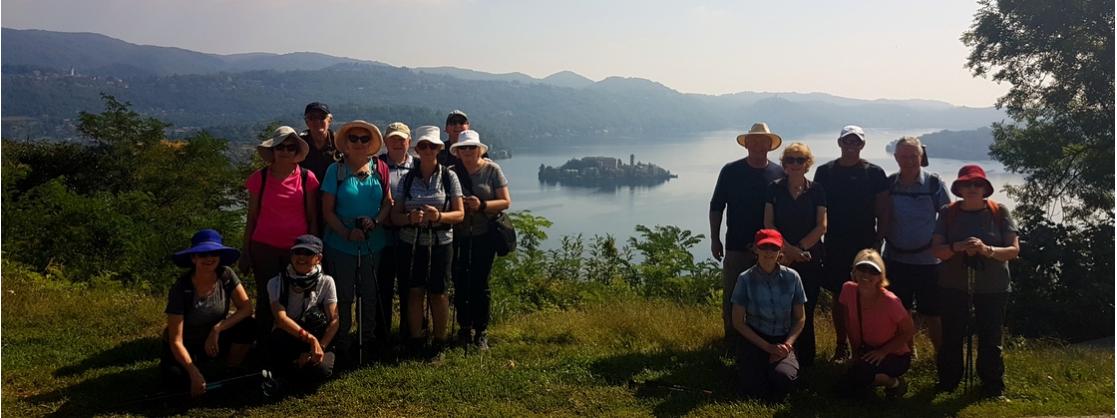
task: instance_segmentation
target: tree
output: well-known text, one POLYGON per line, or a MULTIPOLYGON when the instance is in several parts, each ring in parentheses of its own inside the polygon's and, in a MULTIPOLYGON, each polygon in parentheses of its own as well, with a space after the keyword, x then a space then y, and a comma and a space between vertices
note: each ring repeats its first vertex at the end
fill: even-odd
POLYGON ((1029 0, 981 0, 971 30, 962 35, 962 41, 972 49, 967 64, 975 76, 991 76, 993 80, 1012 84, 1009 93, 997 101, 1016 122, 994 124, 995 140, 990 154, 1011 170, 1025 175, 1026 185, 1010 190, 1021 204, 1020 210, 1059 215, 1066 220, 1088 223, 1107 218, 1114 207, 1114 0, 1079 0, 1052 2, 1029 0))

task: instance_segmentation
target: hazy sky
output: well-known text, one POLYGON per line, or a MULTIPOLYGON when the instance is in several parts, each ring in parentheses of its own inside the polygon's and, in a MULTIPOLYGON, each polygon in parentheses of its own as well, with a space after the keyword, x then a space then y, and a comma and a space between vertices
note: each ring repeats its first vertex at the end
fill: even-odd
POLYGON ((452 66, 496 73, 519 71, 540 78, 565 69, 596 80, 613 75, 651 79, 683 92, 718 94, 745 91, 824 92, 853 98, 936 99, 967 106, 990 106, 1008 87, 972 76, 964 67, 967 51, 958 38, 970 26, 977 3, 969 0, 907 1, 677 1, 643 0, 624 1, 444 0, 3 0, 0 18, 4 27, 100 33, 134 43, 176 47, 215 53, 311 51, 410 67, 452 66))

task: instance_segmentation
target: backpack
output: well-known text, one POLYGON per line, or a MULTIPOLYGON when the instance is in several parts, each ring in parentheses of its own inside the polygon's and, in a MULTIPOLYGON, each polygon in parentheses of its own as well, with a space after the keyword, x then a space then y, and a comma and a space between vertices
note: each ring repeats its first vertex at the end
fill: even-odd
MULTIPOLYGON (((445 200, 440 211, 449 210, 450 203, 449 176, 450 170, 448 167, 438 164, 436 168, 440 171, 440 183, 445 195, 445 200)), ((415 179, 420 175, 421 171, 417 165, 407 173, 402 179, 404 195, 402 202, 406 203, 411 197, 411 188, 415 179)), ((444 230, 451 229, 452 225, 441 224, 433 229, 437 230, 444 230)))
MULTIPOLYGON (((307 196, 305 187, 308 177, 309 170, 297 165, 297 167, 300 172, 300 177, 301 181, 300 185, 304 194, 304 216, 309 217, 310 212, 307 207, 308 203, 306 202, 311 198, 308 194, 307 196)), ((261 183, 259 192, 257 194, 258 199, 257 216, 261 213, 260 210, 263 205, 263 197, 268 177, 268 171, 269 167, 266 166, 260 170, 261 178, 261 183)), ((310 222, 309 218, 306 219, 306 224, 309 229, 310 222)))
MULTIPOLYGON (((387 164, 383 163, 377 158, 370 158, 370 164, 372 164, 372 168, 371 172, 375 174, 381 186, 382 192, 381 207, 389 195, 390 181, 389 168, 387 164)), ((350 171, 347 165, 339 162, 336 172, 336 185, 335 189, 340 188, 341 184, 348 176, 353 175, 351 172, 343 177, 341 168, 345 167, 346 171, 350 171)))
MULTIPOLYGON (((309 291, 304 296, 304 306, 298 318, 292 318, 298 325, 306 330, 317 338, 323 338, 326 330, 329 324, 329 319, 318 305, 309 306, 307 302, 313 298, 314 291, 309 291)), ((289 280, 285 269, 280 271, 280 288, 279 303, 286 308, 289 301, 289 280)))
MULTIPOLYGON (((991 214, 993 219, 994 225, 998 232, 1003 230, 1004 222, 1003 216, 1001 216, 999 207, 1000 205, 991 199, 985 199, 987 207, 991 214)), ((961 206, 961 201, 954 201, 947 208, 945 223, 945 232, 949 233, 951 226, 958 215, 962 211, 961 206)))
MULTIPOLYGON (((924 196, 930 197, 931 211, 937 214, 939 209, 935 204, 934 196, 944 188, 943 184, 939 176, 933 173, 929 175, 927 191, 910 192, 898 191, 899 181, 899 172, 887 177, 890 184, 889 194, 896 196, 906 196, 915 199, 924 196)), ((900 254, 917 254, 922 252, 931 247, 932 243, 930 239, 927 243, 917 248, 909 249, 901 248, 889 242, 889 247, 896 252, 900 254)))

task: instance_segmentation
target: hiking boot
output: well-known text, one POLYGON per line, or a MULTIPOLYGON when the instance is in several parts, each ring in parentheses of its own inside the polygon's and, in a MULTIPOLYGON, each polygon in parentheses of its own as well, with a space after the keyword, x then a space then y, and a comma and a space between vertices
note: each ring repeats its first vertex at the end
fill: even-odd
POLYGON ((831 362, 840 364, 846 362, 850 359, 851 355, 850 348, 848 343, 841 343, 836 346, 835 352, 832 358, 831 357, 831 362))
POLYGON ((478 347, 479 350, 486 351, 490 349, 489 343, 487 337, 487 330, 481 330, 477 332, 474 340, 474 344, 478 347))
POLYGON ((905 379, 901 376, 896 378, 897 380, 897 384, 895 387, 887 388, 884 391, 887 399, 901 399, 906 393, 908 389, 908 385, 905 379))
POLYGON ((1004 396, 1004 388, 997 386, 982 386, 982 396, 986 398, 992 399, 1003 400, 1008 400, 1004 396))
POLYGON ((443 341, 435 340, 431 343, 427 358, 427 362, 433 365, 437 365, 441 364, 444 360, 445 356, 445 342, 443 341))
POLYGON ((409 358, 419 358, 422 356, 425 343, 425 338, 411 338, 407 340, 405 348, 405 356, 409 358))
POLYGON ((471 342, 472 338, 472 333, 470 328, 463 327, 459 330, 457 334, 456 343, 461 346, 466 346, 471 342))

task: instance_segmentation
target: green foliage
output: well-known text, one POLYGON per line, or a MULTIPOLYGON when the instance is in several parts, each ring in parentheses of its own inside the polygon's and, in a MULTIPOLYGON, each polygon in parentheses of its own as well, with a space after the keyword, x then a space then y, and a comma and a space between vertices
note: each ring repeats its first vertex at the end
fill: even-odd
POLYGON ((1020 233, 1028 240, 1022 244, 1021 257, 1012 266, 1014 292, 1009 308, 1009 327, 1014 333, 1029 337, 1053 336, 1072 341, 1081 341, 1112 335, 1114 323, 1114 282, 1113 278, 1114 228, 1112 222, 1080 226, 1064 223, 1055 223, 1040 217, 1038 213, 1016 212, 1025 227, 1020 233))
POLYGON ((1045 208, 1049 212, 1059 208, 1066 220, 1088 222, 1101 220, 1114 208, 1114 2, 1110 0, 1081 0, 1057 2, 1010 0, 997 1, 983 0, 970 30, 963 35, 962 41, 972 49, 967 64, 975 74, 1011 84, 1010 92, 997 101, 1017 123, 995 123, 992 155, 1010 169, 1025 175, 1028 184, 1012 191, 1020 203, 1045 208))
POLYGON ((239 190, 244 168, 235 166, 225 157, 227 142, 203 132, 185 141, 166 141, 163 131, 168 126, 157 119, 144 117, 131 110, 129 104, 104 96, 105 111, 98 114, 82 113, 79 129, 93 140, 86 143, 33 143, 5 141, 3 158, 4 182, 3 242, 8 256, 39 269, 62 268, 72 280, 83 281, 98 277, 165 287, 176 275, 166 256, 185 245, 194 231, 207 227, 217 228, 235 246, 242 228, 239 207, 243 207, 239 190))
POLYGON ((1114 170, 1114 4, 1112 0, 1080 0, 1057 2, 1010 0, 996 1, 982 0, 971 29, 961 39, 971 50, 967 65, 975 74, 1011 84, 1010 91, 997 101, 1016 122, 994 124, 994 141, 990 154, 1014 172, 1024 173, 1026 184, 1008 188, 1019 204, 1014 212, 1020 225, 1021 257, 1013 263, 1014 292, 1009 317, 1014 333, 1051 336, 1074 340, 1109 335, 1113 330, 1114 170))
POLYGON ((558 248, 542 250, 538 247, 546 237, 545 230, 552 222, 528 212, 512 212, 511 217, 519 235, 518 251, 496 260, 492 275, 494 316, 499 319, 520 313, 559 308, 570 308, 594 302, 627 297, 638 297, 664 299, 680 303, 705 305, 720 299, 720 268, 711 260, 696 263, 689 249, 701 242, 702 236, 674 226, 636 226, 639 237, 630 238, 625 246, 618 247, 615 237, 596 235, 587 240, 581 235, 562 237, 558 248))

